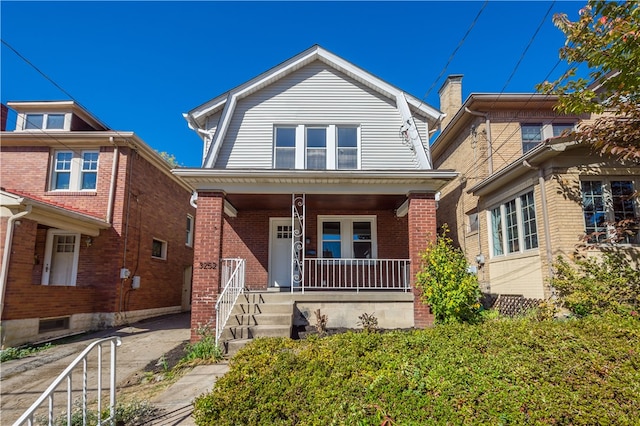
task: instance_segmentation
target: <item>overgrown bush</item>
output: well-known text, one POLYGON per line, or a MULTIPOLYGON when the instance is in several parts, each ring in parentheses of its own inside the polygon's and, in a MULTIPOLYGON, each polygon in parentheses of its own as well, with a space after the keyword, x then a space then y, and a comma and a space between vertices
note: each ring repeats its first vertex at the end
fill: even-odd
POLYGON ((468 263, 462 250, 454 246, 452 241, 447 235, 449 231, 445 224, 442 229, 442 234, 438 236, 435 242, 431 242, 422 255, 422 266, 416 277, 416 286, 422 290, 421 299, 423 303, 428 304, 435 317, 436 322, 442 323, 451 322, 472 322, 477 320, 481 306, 479 302, 481 295, 477 275, 468 272, 468 263))
POLYGON ((300 341, 278 338, 257 339, 236 354, 229 372, 218 380, 212 392, 196 398, 194 415, 197 425, 276 425, 280 424, 323 425, 379 425, 384 423, 401 425, 542 424, 587 425, 602 424, 637 425, 640 405, 640 321, 628 316, 604 315, 561 321, 537 321, 526 318, 509 319, 499 318, 476 325, 452 323, 423 330, 376 333, 349 332, 321 338, 315 335, 300 341))
POLYGON ((631 260, 622 253, 610 252, 604 252, 600 256, 582 257, 578 258, 572 263, 559 256, 554 264, 554 275, 550 282, 557 292, 560 304, 579 316, 606 312, 627 313, 640 309, 640 271, 633 265, 631 260))
POLYGON ((19 348, 12 347, 8 347, 4 349, 0 350, 0 362, 10 361, 11 360, 20 359, 31 355, 38 352, 51 348, 52 346, 49 342, 48 344, 37 346, 31 346, 19 348))

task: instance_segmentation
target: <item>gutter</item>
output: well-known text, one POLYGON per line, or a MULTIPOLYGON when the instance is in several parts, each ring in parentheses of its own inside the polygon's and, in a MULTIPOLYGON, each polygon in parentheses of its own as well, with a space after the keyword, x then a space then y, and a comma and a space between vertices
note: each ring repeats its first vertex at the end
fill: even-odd
POLYGON ((26 204, 26 210, 13 215, 8 219, 7 224, 5 242, 2 261, 2 265, 0 271, 0 321, 4 310, 5 292, 7 283, 12 241, 15 221, 31 213, 32 209, 32 204, 26 204))
POLYGON ((492 158, 493 154, 492 144, 491 129, 491 125, 488 113, 484 113, 471 110, 467 106, 463 109, 468 113, 472 115, 483 117, 485 118, 485 126, 487 142, 488 156, 488 175, 493 174, 493 162, 492 158))

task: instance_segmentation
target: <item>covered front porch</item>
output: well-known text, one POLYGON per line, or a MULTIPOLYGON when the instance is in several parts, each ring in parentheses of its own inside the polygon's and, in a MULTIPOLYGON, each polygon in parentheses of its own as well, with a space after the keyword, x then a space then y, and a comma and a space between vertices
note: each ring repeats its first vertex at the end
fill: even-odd
POLYGON ((215 266, 224 258, 240 259, 243 263, 244 290, 299 294, 329 292, 334 294, 370 292, 407 294, 413 299, 412 324, 419 327, 429 325, 432 320, 428 307, 421 304, 412 280, 420 265, 420 253, 436 235, 435 194, 456 173, 437 171, 373 171, 369 172, 261 170, 257 171, 188 169, 175 172, 197 188, 197 207, 192 314, 194 324, 213 323, 211 308, 227 286, 229 272, 215 266))

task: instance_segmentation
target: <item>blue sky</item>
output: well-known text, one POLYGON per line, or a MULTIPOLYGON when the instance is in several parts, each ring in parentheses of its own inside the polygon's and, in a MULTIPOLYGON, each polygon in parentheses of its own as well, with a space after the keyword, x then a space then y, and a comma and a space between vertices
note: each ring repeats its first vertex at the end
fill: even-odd
MULTIPOLYGON (((183 166, 196 167, 201 165, 202 141, 189 129, 181 114, 227 91, 312 46, 318 44, 435 107, 439 107, 437 91, 448 74, 463 74, 463 97, 480 92, 530 92, 552 72, 549 78, 555 78, 568 68, 564 62, 558 64, 558 51, 565 41, 563 34, 553 26, 551 18, 554 13, 567 13, 572 20, 586 2, 550 1, 519 2, 490 1, 441 77, 442 71, 483 6, 484 1, 338 2, 158 2, 154 1, 134 2, 42 2, 1 0, 1 39, 9 44, 108 126, 119 131, 133 131, 155 149, 172 153, 183 166), (542 21, 542 27, 534 39, 534 34, 542 21), (543 20, 551 6, 551 13, 543 20)), ((3 44, 1 52, 1 101, 60 100, 70 98, 3 44)), ((8 121, 11 130, 15 115, 11 113, 8 121)))

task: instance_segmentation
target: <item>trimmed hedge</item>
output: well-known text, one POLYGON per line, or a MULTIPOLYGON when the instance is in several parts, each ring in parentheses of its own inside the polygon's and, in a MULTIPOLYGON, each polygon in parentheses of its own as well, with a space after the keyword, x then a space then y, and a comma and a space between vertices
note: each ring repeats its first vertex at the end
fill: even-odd
POLYGON ((606 316, 555 322, 536 322, 530 319, 494 320, 478 325, 448 324, 424 330, 381 333, 348 333, 321 338, 313 337, 300 341, 285 339, 257 339, 233 358, 230 371, 218 381, 213 391, 196 399, 194 415, 198 425, 262 425, 266 424, 341 425, 397 424, 403 425, 456 424, 563 424, 582 425, 605 424, 640 424, 640 321, 632 317, 606 316))

